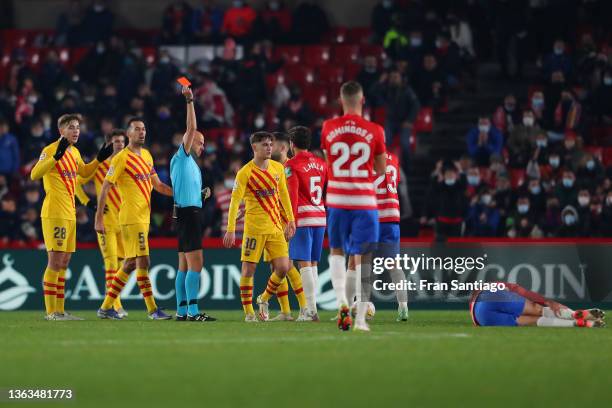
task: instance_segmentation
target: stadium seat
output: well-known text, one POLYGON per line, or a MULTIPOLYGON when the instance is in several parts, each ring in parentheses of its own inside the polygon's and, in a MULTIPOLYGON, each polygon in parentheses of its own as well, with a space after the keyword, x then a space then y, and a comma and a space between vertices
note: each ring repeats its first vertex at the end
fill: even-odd
POLYGON ((286 64, 297 64, 301 63, 302 59, 302 51, 301 47, 297 46, 279 46, 274 49, 274 60, 284 60, 286 64))
POLYGON ((324 45, 311 45, 309 46, 305 46, 303 52, 304 62, 310 66, 319 66, 328 64, 330 60, 331 54, 331 47, 324 45))
POLYGON ((290 65, 286 67, 287 78, 291 81, 295 83, 302 87, 304 87, 312 84, 315 82, 316 74, 315 69, 312 67, 304 65, 290 65))
POLYGON ((320 82, 332 85, 339 85, 343 83, 344 79, 344 69, 340 66, 328 64, 318 67, 317 72, 317 77, 320 82))
POLYGON ((602 159, 604 166, 609 167, 607 166, 612 166, 612 147, 607 147, 603 149, 603 155, 602 159))
POLYGON ((433 130, 433 113, 431 107, 422 107, 419 111, 415 120, 414 127, 414 131, 416 132, 431 133, 433 130))
POLYGON ((383 61, 387 58, 383 47, 379 45, 373 44, 364 44, 360 46, 360 57, 371 56, 369 55, 375 56, 379 63, 383 61))
POLYGON ((272 92, 277 85, 277 84, 286 82, 286 73, 282 70, 278 70, 277 72, 269 74, 266 75, 266 87, 269 92, 272 92))
POLYGON ((218 145, 223 144, 226 149, 230 150, 236 141, 237 135, 236 129, 232 128, 212 128, 214 129, 209 129, 204 132, 207 139, 215 141, 218 145))
POLYGON ((347 42, 348 29, 345 27, 336 27, 331 29, 330 29, 324 37, 324 42, 331 44, 342 44, 347 42))
POLYGON ((524 183, 526 174, 526 171, 523 169, 510 169, 510 180, 512 188, 515 189, 517 188, 524 183))
POLYGON ((320 114, 328 113, 328 105, 329 101, 328 90, 326 87, 320 86, 310 86, 303 89, 303 98, 304 100, 312 110, 320 114))
POLYGON ((368 42, 371 36, 372 32, 370 27, 357 27, 351 28, 347 31, 347 43, 352 44, 364 44, 368 42))
POLYGON ((362 68, 361 64, 355 63, 346 63, 344 66, 345 73, 344 74, 345 80, 355 80, 360 72, 362 68))
POLYGON ((340 64, 344 65, 350 62, 355 63, 359 61, 360 52, 360 48, 358 45, 344 44, 340 44, 338 45, 334 45, 332 49, 332 60, 334 64, 340 64))

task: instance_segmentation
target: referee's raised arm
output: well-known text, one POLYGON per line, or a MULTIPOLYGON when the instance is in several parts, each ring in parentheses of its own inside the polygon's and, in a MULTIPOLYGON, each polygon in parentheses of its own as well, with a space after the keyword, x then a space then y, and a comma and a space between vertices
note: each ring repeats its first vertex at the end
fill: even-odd
POLYGON ((217 320, 204 313, 200 313, 198 306, 198 297, 200 281, 200 275, 203 265, 202 243, 203 231, 201 211, 203 202, 202 183, 202 175, 195 158, 202 154, 204 146, 204 135, 197 131, 196 115, 193 100, 193 93, 189 87, 183 86, 182 93, 185 98, 187 108, 186 121, 186 130, 183 138, 183 142, 171 160, 170 169, 175 207, 175 214, 177 221, 178 249, 178 269, 175 285, 176 289, 177 311, 176 319, 180 321, 190 320, 203 322, 217 320))
POLYGON ((188 155, 190 153, 193 143, 197 133, 196 118, 195 110, 193 100, 193 94, 192 90, 188 87, 183 86, 182 93, 186 100, 187 107, 186 124, 186 131, 183 137, 183 145, 186 152, 188 155))

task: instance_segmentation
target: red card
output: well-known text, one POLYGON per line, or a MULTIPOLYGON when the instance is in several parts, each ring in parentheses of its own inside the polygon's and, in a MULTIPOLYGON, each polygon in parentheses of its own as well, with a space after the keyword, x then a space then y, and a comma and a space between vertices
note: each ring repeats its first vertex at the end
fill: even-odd
POLYGON ((178 78, 177 81, 179 84, 185 87, 189 87, 191 84, 191 83, 187 78, 183 76, 183 77, 178 78))

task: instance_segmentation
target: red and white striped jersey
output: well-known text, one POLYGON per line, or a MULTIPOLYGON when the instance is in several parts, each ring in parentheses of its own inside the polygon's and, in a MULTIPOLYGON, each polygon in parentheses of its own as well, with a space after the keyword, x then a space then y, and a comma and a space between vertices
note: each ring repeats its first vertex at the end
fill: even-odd
POLYGON ((375 177, 373 169, 375 156, 385 153, 385 147, 384 132, 382 127, 357 115, 345 115, 340 117, 328 120, 323 123, 321 138, 321 145, 326 154, 328 169, 328 181, 326 201, 327 206, 333 208, 368 210, 377 209, 376 195, 373 184, 375 177))
MULTIPOLYGON (((227 224, 231 199, 232 190, 230 189, 224 188, 219 191, 215 191, 215 195, 216 205, 222 212, 222 217, 221 228, 223 235, 227 230, 227 224)), ((236 221, 236 234, 242 233, 244 230, 244 216, 236 221)), ((244 214, 244 203, 241 203, 240 208, 244 214)))
POLYGON ((377 177, 374 184, 376 191, 377 205, 378 203, 379 222, 392 223, 399 223, 400 219, 400 207, 397 188, 400 180, 400 175, 398 159, 394 154, 386 152, 386 174, 377 177))
POLYGON ((326 227, 326 213, 323 201, 323 190, 326 182, 327 174, 326 165, 324 161, 310 152, 305 151, 297 154, 285 163, 285 170, 292 207, 297 227, 326 227))

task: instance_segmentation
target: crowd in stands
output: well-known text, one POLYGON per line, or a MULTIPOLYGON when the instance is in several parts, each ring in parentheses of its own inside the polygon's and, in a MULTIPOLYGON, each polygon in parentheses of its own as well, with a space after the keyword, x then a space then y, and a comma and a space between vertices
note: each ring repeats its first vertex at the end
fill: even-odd
MULTIPOLYGON (((495 19, 504 17, 474 1, 431 2, 382 0, 373 7, 369 29, 332 28, 323 9, 314 2, 302 1, 292 11, 281 1, 268 1, 258 10, 247 1, 234 1, 225 10, 214 1, 204 0, 195 7, 184 1, 173 1, 160 16, 160 29, 144 45, 137 36, 118 35, 115 15, 105 0, 73 1, 59 19, 54 34, 14 44, 0 66, 0 243, 41 240, 39 213, 43 195, 40 183, 30 181, 28 175, 42 148, 58 136, 54 124, 60 113, 78 111, 85 117, 78 146, 85 158, 91 158, 112 128, 122 126, 131 115, 146 119, 148 144, 161 180, 169 184, 169 160, 181 142, 184 126, 184 106, 174 79, 186 74, 193 83, 199 126, 208 138, 204 156, 198 159, 206 185, 214 189, 214 197, 205 204, 206 236, 220 236, 226 204, 215 197, 226 199, 238 168, 251 157, 247 135, 261 129, 283 131, 297 124, 312 127, 314 153, 322 154, 318 149, 322 120, 340 112, 336 97, 341 82, 352 78, 362 83, 366 96, 366 115, 384 126, 389 148, 400 153, 403 172, 409 175, 415 128, 424 109, 437 115, 446 112, 449 100, 474 74, 479 59, 489 57, 491 30, 498 36, 509 35, 495 30, 495 19), (185 61, 163 45, 186 46, 214 45, 214 56, 185 61), (478 16, 491 16, 486 27, 478 16)), ((612 203, 609 176, 601 158, 587 147, 595 144, 588 131, 595 121, 599 126, 612 125, 612 76, 601 56, 600 39, 594 32, 587 42, 554 41, 554 53, 540 57, 540 76, 529 95, 508 95, 498 109, 482 115, 467 136, 466 156, 455 162, 443 159, 436 168, 422 221, 424 226, 450 220, 448 234, 479 236, 572 236, 611 235, 612 203), (564 220, 573 214, 576 222, 568 227, 564 220), (444 181, 454 172, 455 184, 444 181), (586 217, 584 208, 590 209, 592 217, 586 217), (575 180, 565 187, 565 178, 575 180)), ((151 236, 173 236, 170 198, 153 193, 151 236)), ((95 241, 91 215, 85 207, 77 207, 78 240, 95 241)), ((523 38, 517 33, 508 40, 523 38)))

